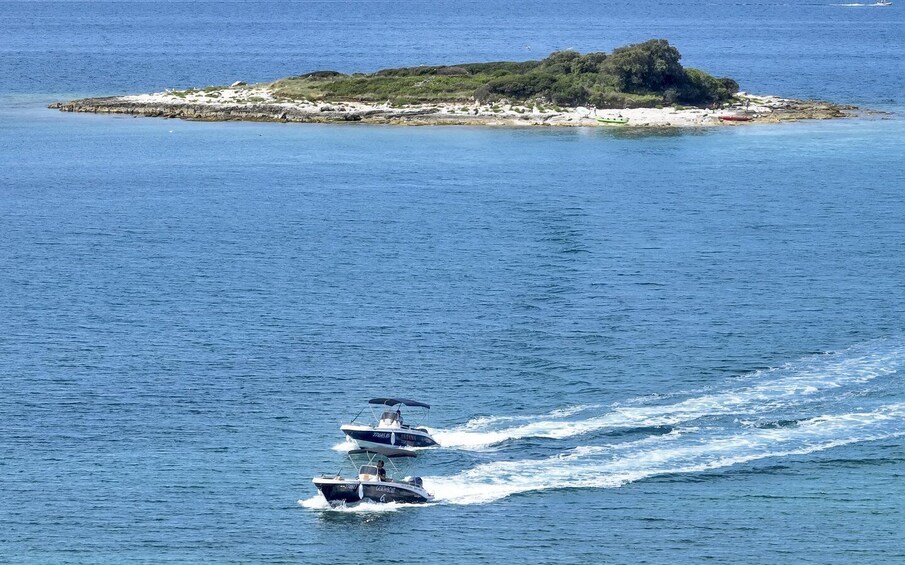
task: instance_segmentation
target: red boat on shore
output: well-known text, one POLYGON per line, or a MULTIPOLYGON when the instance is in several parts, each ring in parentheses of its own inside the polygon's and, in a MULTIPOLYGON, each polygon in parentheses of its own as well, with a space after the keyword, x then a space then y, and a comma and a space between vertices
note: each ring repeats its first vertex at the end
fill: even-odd
POLYGON ((748 116, 733 116, 730 115, 726 116, 719 116, 719 119, 725 121, 734 121, 743 122, 750 121, 753 119, 748 116))

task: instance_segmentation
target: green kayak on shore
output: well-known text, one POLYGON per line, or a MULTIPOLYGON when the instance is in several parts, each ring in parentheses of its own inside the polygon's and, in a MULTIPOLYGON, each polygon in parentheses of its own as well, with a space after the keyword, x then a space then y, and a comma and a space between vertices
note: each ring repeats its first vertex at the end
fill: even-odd
POLYGON ((627 124, 629 120, 626 118, 597 118, 598 123, 611 124, 627 124))

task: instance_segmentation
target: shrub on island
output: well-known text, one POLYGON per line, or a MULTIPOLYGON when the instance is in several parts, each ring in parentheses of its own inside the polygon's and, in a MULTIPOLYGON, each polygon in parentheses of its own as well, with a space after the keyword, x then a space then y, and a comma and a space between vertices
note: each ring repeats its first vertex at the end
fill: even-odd
POLYGON ((686 69, 680 64, 681 54, 665 40, 656 39, 615 49, 611 54, 596 52, 584 54, 572 50, 555 52, 541 61, 473 63, 444 66, 425 66, 385 69, 372 74, 345 75, 334 71, 319 71, 275 82, 272 86, 277 96, 323 100, 391 101, 396 103, 471 102, 494 104, 504 101, 526 104, 551 104, 567 106, 591 105, 600 108, 645 107, 669 104, 704 106, 729 100, 738 90, 738 84, 730 78, 717 78, 697 69, 686 69))

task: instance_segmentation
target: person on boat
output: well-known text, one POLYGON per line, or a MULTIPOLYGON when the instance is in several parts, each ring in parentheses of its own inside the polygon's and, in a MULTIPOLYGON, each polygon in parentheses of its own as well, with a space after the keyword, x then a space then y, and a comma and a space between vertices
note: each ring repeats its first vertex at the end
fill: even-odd
POLYGON ((399 425, 402 426, 403 422, 403 421, 400 409, 397 409, 396 412, 396 419, 399 425))
POLYGON ((386 472, 384 466, 384 462, 380 459, 376 464, 377 470, 378 481, 387 481, 386 472))

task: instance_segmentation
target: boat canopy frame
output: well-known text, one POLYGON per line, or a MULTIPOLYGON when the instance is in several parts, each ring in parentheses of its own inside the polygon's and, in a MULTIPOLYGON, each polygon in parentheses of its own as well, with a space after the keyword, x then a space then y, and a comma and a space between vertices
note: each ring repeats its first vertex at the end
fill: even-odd
POLYGON ((340 466, 335 474, 323 474, 322 477, 337 478, 342 478, 342 472, 346 465, 349 464, 354 475, 357 476, 361 465, 354 457, 361 455, 366 456, 368 466, 375 464, 375 460, 383 459, 393 468, 394 473, 401 473, 400 469, 393 460, 403 458, 413 458, 417 457, 415 452, 407 450, 389 447, 372 447, 370 448, 352 449, 347 452, 346 459, 340 466))
MULTIPOLYGON (((398 411, 400 406, 422 408, 420 419, 416 414, 415 419, 418 421, 413 424, 406 424, 403 428, 410 428, 415 429, 425 424, 430 408, 429 404, 409 399, 391 397, 372 398, 368 401, 368 405, 375 421, 379 424, 382 416, 374 409, 379 407, 382 411, 383 407, 394 408, 398 411)), ((349 422, 354 424, 364 410, 364 408, 349 422)))
POLYGON ((430 409, 430 405, 422 402, 408 399, 398 398, 373 398, 368 401, 369 404, 376 405, 382 405, 392 407, 399 405, 403 405, 413 407, 419 407, 427 409, 430 409))
MULTIPOLYGON (((373 447, 371 448, 353 449, 348 452, 347 456, 352 465, 353 471, 357 474, 361 466, 354 457, 358 455, 363 455, 367 457, 367 465, 374 465, 376 460, 384 460, 392 467, 394 474, 400 474, 401 470, 393 460, 401 458, 414 458, 417 456, 414 452, 406 450, 388 447, 373 447)), ((390 478, 388 482, 398 481, 400 480, 390 478)))
POLYGON ((381 456, 388 459, 401 458, 413 458, 418 456, 415 452, 403 449, 388 447, 372 447, 368 448, 353 449, 348 452, 348 456, 357 455, 369 455, 371 460, 377 456, 381 456))

